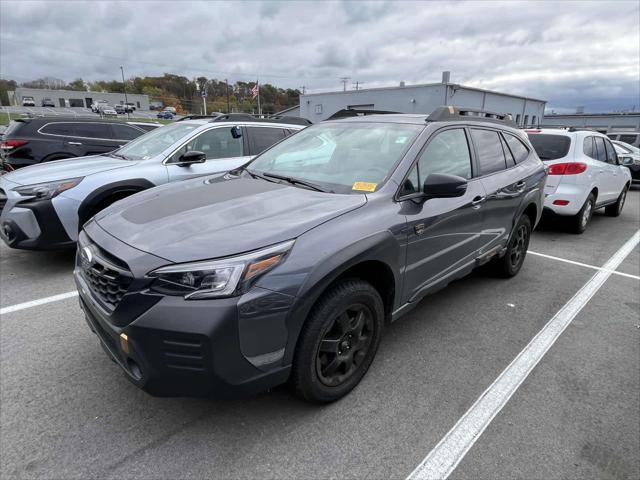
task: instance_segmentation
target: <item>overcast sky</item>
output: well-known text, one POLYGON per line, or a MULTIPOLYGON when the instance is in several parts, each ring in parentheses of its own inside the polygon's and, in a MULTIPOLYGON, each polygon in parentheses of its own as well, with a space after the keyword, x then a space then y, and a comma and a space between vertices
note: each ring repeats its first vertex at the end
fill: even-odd
POLYGON ((619 1, 455 2, 296 2, 274 1, 255 2, 121 1, 104 2, 12 1, 0 0, 0 71, 2 77, 23 81, 50 75, 68 81, 78 77, 88 80, 119 78, 119 65, 124 65, 126 76, 157 75, 167 72, 193 77, 201 75, 211 78, 252 81, 256 78, 279 86, 298 88, 305 84, 309 92, 342 89, 339 78, 347 76, 364 83, 363 88, 395 85, 402 80, 409 84, 440 81, 442 70, 450 70, 453 82, 545 99, 558 111, 584 105, 588 112, 640 108, 640 1, 619 1))

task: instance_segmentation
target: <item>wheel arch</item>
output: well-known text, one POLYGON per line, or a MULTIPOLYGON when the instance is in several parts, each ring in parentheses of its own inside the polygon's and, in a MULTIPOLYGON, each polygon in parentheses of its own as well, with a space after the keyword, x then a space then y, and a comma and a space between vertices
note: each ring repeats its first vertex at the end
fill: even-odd
POLYGON ((139 178, 115 182, 104 185, 98 188, 92 192, 82 201, 78 210, 78 225, 80 230, 85 222, 95 214, 95 208, 107 201, 112 197, 125 198, 121 195, 127 196, 156 186, 147 179, 139 178))

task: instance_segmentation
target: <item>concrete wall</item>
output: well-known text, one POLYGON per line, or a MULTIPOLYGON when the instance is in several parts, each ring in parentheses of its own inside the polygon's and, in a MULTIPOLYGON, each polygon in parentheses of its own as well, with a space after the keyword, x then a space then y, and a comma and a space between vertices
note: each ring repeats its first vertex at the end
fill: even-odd
POLYGON ((518 116, 523 127, 526 115, 528 126, 540 123, 543 116, 545 101, 466 87, 454 84, 430 84, 410 86, 322 93, 304 95, 300 97, 300 116, 315 122, 325 120, 339 110, 347 108, 371 109, 411 113, 429 114, 436 108, 443 105, 481 109, 501 113, 511 113, 515 121, 518 116))
POLYGON ((595 129, 604 133, 611 131, 635 131, 640 132, 640 113, 634 113, 630 114, 589 114, 581 115, 577 114, 569 115, 548 115, 544 116, 543 125, 550 126, 585 127, 595 129))
MULTIPOLYGON (((110 105, 125 104, 125 97, 124 93, 110 93, 79 91, 39 89, 32 89, 19 87, 14 91, 9 93, 9 100, 12 105, 21 106, 23 97, 28 96, 33 97, 37 106, 41 106, 43 98, 48 98, 52 99, 56 107, 90 107, 91 101, 95 102, 101 100, 107 101, 110 105)), ((128 102, 134 104, 139 110, 149 110, 149 99, 147 95, 128 93, 127 98, 128 102)))

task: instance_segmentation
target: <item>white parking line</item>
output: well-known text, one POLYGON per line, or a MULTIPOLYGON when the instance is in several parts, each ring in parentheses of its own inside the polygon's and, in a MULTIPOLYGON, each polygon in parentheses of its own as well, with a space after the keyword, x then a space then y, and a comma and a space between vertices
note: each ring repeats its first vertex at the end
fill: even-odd
POLYGON ((610 273, 634 279, 640 280, 640 276, 612 270, 607 270, 603 267, 599 267, 592 265, 563 258, 541 253, 529 250, 527 253, 545 258, 563 262, 596 270, 603 271, 607 271, 610 273))
POLYGON ((568 301, 486 390, 409 476, 407 480, 430 479, 446 479, 454 470, 494 418, 499 413, 526 378, 571 322, 622 262, 640 242, 640 229, 609 259, 601 269, 568 301))
POLYGON ((0 315, 9 313, 29 308, 34 307, 53 302, 64 300, 70 298, 76 297, 78 295, 78 291, 72 291, 64 293, 43 298, 22 303, 5 307, 0 309, 0 315))

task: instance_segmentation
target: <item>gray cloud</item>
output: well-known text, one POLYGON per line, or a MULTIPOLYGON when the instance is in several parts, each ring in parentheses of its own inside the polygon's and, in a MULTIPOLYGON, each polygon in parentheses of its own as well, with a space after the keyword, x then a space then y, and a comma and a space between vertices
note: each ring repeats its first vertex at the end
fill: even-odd
POLYGON ((119 65, 124 65, 127 75, 157 75, 167 72, 193 77, 202 76, 250 81, 259 76, 261 81, 294 88, 306 85, 309 91, 341 89, 338 78, 346 75, 368 87, 395 85, 402 80, 412 84, 439 81, 441 70, 451 70, 454 82, 546 99, 553 108, 571 108, 581 104, 592 110, 640 108, 640 8, 637 1, 610 2, 363 2, 359 1, 329 2, 189 2, 185 1, 75 2, 17 2, 2 0, 0 4, 0 67, 3 77, 24 81, 47 75, 70 80, 80 76, 86 80, 119 78, 119 65))

